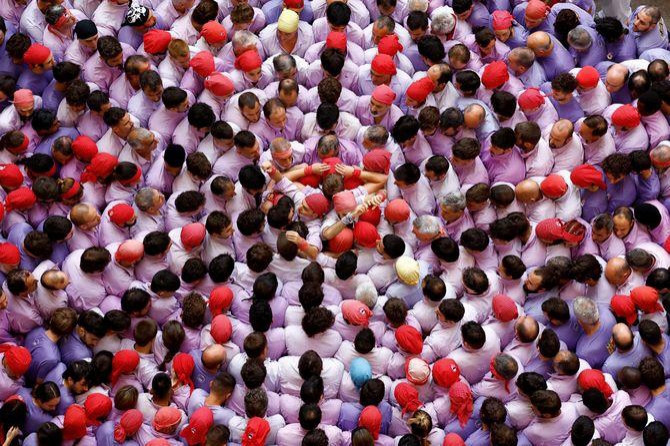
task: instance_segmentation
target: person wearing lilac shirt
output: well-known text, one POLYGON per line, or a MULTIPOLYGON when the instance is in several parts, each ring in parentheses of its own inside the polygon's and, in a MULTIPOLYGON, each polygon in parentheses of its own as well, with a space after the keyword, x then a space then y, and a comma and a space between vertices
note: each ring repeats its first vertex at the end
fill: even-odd
POLYGON ((56 383, 50 382, 46 382, 37 385, 33 391, 26 388, 19 389, 18 395, 23 399, 27 407, 28 416, 26 418, 26 423, 22 431, 28 434, 36 432, 42 424, 51 421, 56 414, 56 410, 60 402, 60 392, 56 383))
POLYGON ((314 15, 312 10, 311 1, 304 2, 303 0, 271 0, 262 5, 261 9, 266 19, 266 23, 271 24, 277 22, 278 19, 283 9, 290 9, 298 13, 301 21, 311 24, 314 20, 314 15))
POLYGON ((668 39, 668 30, 661 15, 660 8, 653 6, 639 6, 633 13, 629 20, 629 31, 634 36, 637 48, 638 56, 647 50, 654 48, 659 48, 668 49, 669 42, 668 39))
POLYGON ((668 425, 670 424, 670 397, 667 388, 670 381, 665 380, 665 373, 663 365, 654 358, 649 357, 642 360, 639 366, 642 379, 642 383, 650 389, 652 397, 651 402, 645 407, 648 413, 652 415, 656 420, 668 425))
POLYGON ((616 377, 620 370, 625 366, 632 364, 639 364, 641 360, 648 356, 652 355, 651 351, 641 340, 640 336, 633 333, 626 324, 620 323, 614 326, 612 330, 612 337, 616 350, 606 360, 602 367, 602 371, 616 377))
POLYGON ((548 446, 561 446, 565 440, 569 439, 571 427, 579 414, 576 409, 574 404, 569 402, 562 403, 557 393, 550 390, 538 390, 531 395, 531 403, 535 412, 538 414, 532 422, 522 432, 532 444, 540 444, 548 446))
POLYGON ((595 29, 583 23, 573 29, 568 33, 567 40, 570 52, 574 57, 577 66, 594 66, 604 60, 606 60, 606 55, 607 49, 602 38, 595 29))
POLYGON ((556 110, 560 119, 566 119, 573 123, 584 117, 584 111, 580 103, 575 95, 575 91, 578 86, 576 79, 571 73, 560 73, 552 80, 550 84, 546 83, 542 86, 542 90, 547 96, 549 100, 556 110))
POLYGON ((594 367, 600 368, 605 361, 610 356, 607 347, 612 334, 612 329, 616 322, 615 318, 610 311, 606 308, 599 309, 591 299, 584 297, 579 297, 573 301, 573 310, 576 318, 583 332, 576 344, 576 352, 579 357, 584 358, 589 358, 589 362, 594 367))
POLYGON ((603 162, 602 166, 604 171, 609 202, 608 211, 612 212, 616 209, 622 206, 629 206, 634 203, 637 193, 634 179, 630 176, 631 162, 627 156, 619 153, 615 153, 607 157, 603 162))
POLYGON ((222 367, 226 366, 226 350, 222 345, 214 344, 203 350, 198 349, 194 350, 189 353, 193 358, 195 363, 195 368, 193 372, 192 377, 195 387, 209 392, 211 382, 217 375, 222 367))
POLYGON ((553 36, 545 32, 537 32, 532 34, 528 38, 527 46, 535 53, 538 61, 544 70, 548 80, 553 80, 558 74, 567 72, 576 66, 570 54, 560 42, 560 41, 553 36))
POLYGON ((102 316, 97 312, 88 310, 79 316, 75 330, 70 334, 59 341, 59 346, 61 353, 61 360, 67 365, 79 359, 88 359, 93 357, 92 349, 97 343, 106 333, 102 316))
POLYGON ((513 16, 508 12, 508 8, 497 8, 490 16, 490 26, 499 41, 505 44, 512 49, 521 47, 525 47, 528 34, 528 32, 524 27, 514 20, 513 16))
POLYGON ((12 226, 7 237, 7 241, 17 246, 21 254, 21 262, 19 267, 32 271, 40 263, 40 259, 34 254, 26 251, 26 241, 28 246, 40 249, 47 249, 47 246, 43 243, 47 240, 42 240, 41 235, 44 233, 37 233, 29 224, 24 222, 25 223, 18 223, 12 226), (26 238, 28 235, 32 236, 27 241, 26 238), (36 234, 31 233, 36 232, 36 234))
POLYGON ((43 328, 37 328, 28 333, 25 339, 24 345, 30 350, 32 358, 31 364, 26 376, 27 383, 35 383, 42 382, 45 378, 47 374, 51 371, 60 363, 61 357, 57 342, 63 337, 69 334, 74 328, 76 317, 76 313, 70 309, 64 308, 56 311, 52 317, 53 325, 47 331, 43 328))

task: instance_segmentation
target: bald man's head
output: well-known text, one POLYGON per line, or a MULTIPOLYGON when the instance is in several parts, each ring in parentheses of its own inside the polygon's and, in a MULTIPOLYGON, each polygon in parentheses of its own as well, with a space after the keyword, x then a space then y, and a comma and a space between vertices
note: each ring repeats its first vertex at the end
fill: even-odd
POLYGON ((614 257, 607 262, 605 269, 605 277, 609 283, 615 286, 619 286, 626 282, 632 271, 624 258, 620 257, 614 257))
POLYGON ((470 129, 475 129, 479 128, 484 121, 486 116, 485 109, 481 105, 477 104, 472 104, 465 109, 464 114, 464 122, 466 127, 470 129))
POLYGON ((529 343, 535 341, 535 340, 539 334, 539 325, 535 319, 530 316, 525 316, 518 319, 515 327, 516 335, 519 340, 524 343, 529 343))
POLYGON ((539 31, 532 34, 528 37, 527 42, 527 47, 533 51, 537 57, 545 57, 549 56, 552 52, 553 48, 553 43, 549 34, 543 31, 539 31))
POLYGON ((623 352, 629 351, 633 346, 634 338, 633 334, 631 330, 626 324, 622 323, 617 323, 612 330, 612 337, 615 345, 617 349, 623 352))
POLYGON ((630 73, 628 69, 624 65, 620 64, 614 64, 608 68, 605 81, 605 85, 608 92, 613 93, 618 91, 625 87, 627 84, 630 73))
POLYGON ((84 203, 79 203, 72 207, 70 214, 70 219, 74 225, 83 230, 90 230, 97 226, 100 221, 100 215, 94 206, 84 203))
POLYGON ((554 124, 550 132, 549 139, 549 144, 550 148, 555 149, 561 148, 570 142, 574 130, 574 126, 572 122, 566 119, 561 119, 554 124))
POLYGON ((536 202, 542 199, 543 197, 539 184, 534 181, 530 179, 526 179, 517 184, 515 190, 516 198, 520 203, 528 204, 536 202))
POLYGON ((66 273, 62 271, 58 270, 49 270, 42 274, 40 281, 42 285, 47 289, 54 291, 59 290, 64 290, 69 283, 69 279, 66 273))
POLYGON ((204 350, 201 357, 203 365, 210 370, 218 370, 222 364, 226 359, 226 351, 222 344, 213 344, 204 350))

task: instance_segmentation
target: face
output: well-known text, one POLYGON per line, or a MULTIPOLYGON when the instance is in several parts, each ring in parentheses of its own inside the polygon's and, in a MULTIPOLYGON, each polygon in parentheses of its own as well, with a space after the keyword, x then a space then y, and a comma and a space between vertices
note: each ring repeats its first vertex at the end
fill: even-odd
POLYGON ((464 21, 468 19, 472 13, 474 6, 472 6, 467 10, 459 14, 456 14, 457 18, 462 21, 464 21))
POLYGON ((94 51, 97 47, 98 36, 96 33, 96 35, 86 39, 80 40, 78 41, 82 44, 81 45, 94 51))
POLYGON ((280 44, 280 45, 289 44, 293 43, 293 42, 297 36, 297 31, 289 33, 277 30, 277 38, 280 44))
POLYGON ((409 30, 409 33, 412 40, 417 43, 425 34, 426 36, 426 30, 419 28, 415 30, 409 30))
POLYGON ((620 175, 622 176, 615 177, 610 173, 606 172, 606 176, 608 180, 611 184, 616 184, 623 180, 625 177, 625 175, 620 175))
POLYGON ((176 65, 177 65, 185 69, 189 69, 190 57, 190 56, 191 55, 188 54, 174 58, 173 59, 176 65))
POLYGON ((74 395, 81 395, 89 390, 89 386, 85 378, 79 381, 73 381, 72 378, 66 378, 66 382, 69 388, 74 395))
POLYGON ((245 107, 241 107, 241 113, 249 122, 254 123, 258 122, 260 120, 261 112, 261 108, 260 103, 256 103, 253 108, 245 107))
POLYGON ((599 243, 603 243, 609 238, 610 234, 607 230, 606 228, 601 229, 597 229, 593 228, 592 231, 592 238, 594 242, 599 243))
POLYGON ((459 218, 462 214, 463 212, 458 210, 454 210, 453 208, 445 206, 441 206, 441 214, 445 221, 448 222, 452 222, 459 218))
POLYGON ((298 213, 303 216, 310 217, 315 217, 316 215, 309 207, 306 202, 305 200, 302 200, 298 209, 298 213))
POLYGON ((523 285, 524 289, 528 292, 534 292, 539 290, 542 282, 542 278, 533 271, 528 276, 523 285))
POLYGON ((31 117, 34 111, 34 102, 33 104, 25 105, 15 105, 15 108, 19 115, 25 118, 31 117))
POLYGON ((143 91, 146 97, 153 102, 158 102, 162 99, 163 88, 164 87, 160 86, 155 90, 144 89, 143 91))
POLYGON ((374 45, 378 44, 381 39, 388 34, 388 30, 386 28, 380 27, 379 27, 375 25, 372 29, 373 42, 376 44, 374 45))
POLYGON ((646 32, 653 28, 652 20, 650 16, 643 11, 637 13, 634 19, 633 26, 633 31, 642 33, 646 32))
POLYGON ((582 124, 579 129, 579 133, 581 137, 585 143, 590 144, 595 142, 599 140, 601 137, 597 136, 594 135, 592 129, 586 125, 582 124))
POLYGON ((480 53, 484 56, 490 55, 493 51, 495 47, 495 40, 492 40, 488 45, 484 46, 479 46, 480 50, 480 53))
POLYGON ((369 105, 370 112, 373 117, 377 117, 384 116, 387 112, 389 110, 390 106, 382 103, 378 101, 371 97, 370 102, 370 107, 369 105))
POLYGON ((248 148, 244 148, 241 150, 238 149, 240 155, 241 155, 249 159, 255 160, 259 158, 260 156, 260 150, 259 146, 258 141, 256 141, 253 147, 248 148))
POLYGON ((287 117, 285 109, 278 107, 271 113, 268 119, 271 126, 282 129, 286 126, 287 121, 287 117))
POLYGON ((123 62, 123 54, 122 52, 117 55, 109 59, 105 60, 105 62, 109 67, 114 68, 119 68, 122 66, 123 62))
POLYGON ((565 92, 552 89, 552 96, 561 104, 565 104, 571 100, 572 98, 572 93, 567 93, 565 92))
POLYGON ((280 168, 285 170, 291 168, 293 165, 294 160, 293 155, 290 156, 286 158, 278 159, 273 158, 273 160, 277 166, 281 167, 280 168))
POLYGON ((85 332, 83 336, 80 336, 81 340, 90 348, 94 348, 98 343, 100 340, 100 338, 88 332, 85 332))
POLYGON ((526 28, 530 29, 534 28, 540 25, 544 19, 545 18, 536 19, 532 19, 525 15, 526 28))
POLYGON ((120 137, 125 137, 133 129, 134 125, 128 113, 126 113, 119 123, 116 126, 112 127, 113 132, 120 137))
POLYGON ((564 146, 568 142, 569 136, 564 132, 557 130, 555 126, 550 132, 549 143, 550 148, 560 148, 564 146))
POLYGON ((390 75, 381 74, 377 73, 373 70, 370 70, 370 74, 372 82, 376 86, 384 84, 389 84, 391 80, 392 76, 390 75))
POLYGON ((221 150, 226 151, 233 147, 234 142, 233 139, 225 139, 213 138, 213 142, 215 147, 221 150))
POLYGON ((173 5, 175 9, 178 13, 183 14, 190 10, 193 5, 195 1, 196 0, 182 0, 178 2, 173 2, 173 5))
POLYGON ((49 412, 54 412, 59 404, 60 402, 60 397, 57 397, 45 402, 43 402, 37 401, 37 405, 44 411, 49 412))
POLYGON ((608 92, 612 93, 616 92, 620 90, 624 87, 625 83, 624 79, 619 76, 612 74, 608 74, 605 80, 605 86, 608 92))
POLYGON ((628 221, 623 215, 618 215, 613 218, 614 226, 613 231, 616 237, 622 239, 626 237, 630 232, 633 225, 633 221, 628 221))
POLYGON ((494 30, 494 33, 497 39, 504 43, 505 42, 511 37, 512 31, 512 27, 510 27, 510 28, 502 30, 494 30))
POLYGON ((247 79, 253 83, 256 83, 261 77, 262 72, 261 71, 261 67, 258 68, 254 70, 250 71, 249 71, 244 74, 247 79))
POLYGON ((288 92, 280 91, 278 95, 278 97, 283 104, 288 108, 294 106, 297 102, 298 96, 298 92, 296 91, 292 91, 288 92))

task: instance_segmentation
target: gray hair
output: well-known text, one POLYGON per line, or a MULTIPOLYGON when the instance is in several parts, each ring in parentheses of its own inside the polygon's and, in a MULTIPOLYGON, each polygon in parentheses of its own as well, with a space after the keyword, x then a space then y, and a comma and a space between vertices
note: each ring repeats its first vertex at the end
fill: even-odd
POLYGON ((244 48, 255 47, 259 39, 254 34, 247 30, 239 30, 241 31, 236 31, 232 39, 232 44, 234 52, 236 52, 244 48))
POLYGON ((48 7, 45 13, 45 19, 46 23, 52 26, 56 24, 58 20, 66 11, 65 7, 59 4, 57 4, 48 7))
POLYGON ((654 257, 646 251, 640 248, 636 248, 627 252, 625 256, 626 262, 633 268, 648 268, 652 266, 654 261, 654 257))
POLYGON ((570 46, 575 49, 579 51, 583 51, 588 49, 592 46, 593 41, 590 34, 580 25, 568 32, 567 39, 570 46))
POLYGON ((292 148, 290 142, 285 139, 281 137, 279 137, 272 140, 269 147, 270 147, 271 154, 272 153, 284 152, 292 148))
POLYGON ((336 135, 332 134, 322 136, 317 143, 317 152, 322 154, 326 154, 334 151, 339 152, 339 140, 336 135))
POLYGON ((534 52, 528 48, 524 47, 515 48, 508 53, 508 59, 513 58, 522 66, 525 68, 530 68, 533 64, 536 57, 534 52))
POLYGON ((659 143, 659 145, 650 151, 650 157, 655 161, 663 163, 670 161, 670 140, 666 140, 659 143))
POLYGON ((593 300, 587 297, 580 296, 576 298, 573 302, 573 309, 576 319, 580 322, 585 324, 592 325, 598 323, 599 319, 599 311, 597 306, 593 300))
POLYGON ((379 125, 373 125, 366 128, 364 132, 364 138, 375 144, 379 146, 384 146, 387 144, 389 137, 389 133, 387 129, 383 126, 379 125))
POLYGON ((453 11, 453 9, 447 6, 443 6, 435 9, 430 16, 431 20, 430 28, 433 33, 442 34, 447 34, 453 31, 456 25, 456 17, 453 11))
POLYGON ((138 209, 142 211, 146 211, 152 207, 154 203, 154 198, 157 191, 156 189, 149 187, 144 187, 139 190, 135 195, 134 202, 138 209))
POLYGON ((464 195, 460 192, 453 192, 446 195, 442 198, 441 205, 445 207, 449 207, 459 211, 463 211, 466 207, 466 199, 464 195))
POLYGON ((429 5, 429 4, 428 0, 409 0, 408 5, 408 12, 416 11, 427 12, 429 5))
POLYGON ((360 302, 364 303, 368 308, 372 309, 376 305, 378 298, 378 293, 373 283, 367 281, 358 285, 356 289, 355 295, 355 299, 360 302))
POLYGON ((647 6, 641 10, 646 14, 649 15, 653 24, 657 24, 661 19, 661 12, 659 8, 654 6, 647 6))
POLYGON ((146 142, 150 139, 153 139, 153 135, 151 131, 144 128, 134 128, 129 134, 127 140, 128 144, 134 149, 138 149, 146 142))
POLYGON ((279 54, 272 59, 273 66, 276 73, 285 73, 297 67, 296 60, 292 55, 288 54, 279 54))
POLYGON ((424 215, 418 217, 414 219, 412 223, 413 227, 421 234, 432 235, 437 235, 440 231, 440 225, 439 220, 437 217, 429 215, 424 215))

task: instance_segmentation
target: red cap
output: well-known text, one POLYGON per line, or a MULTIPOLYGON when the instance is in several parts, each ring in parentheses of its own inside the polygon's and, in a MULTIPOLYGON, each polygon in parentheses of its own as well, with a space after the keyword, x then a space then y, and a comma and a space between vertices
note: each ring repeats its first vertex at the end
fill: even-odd
POLYGON ((433 365, 432 371, 434 382, 441 387, 448 388, 460 380, 460 370, 456 362, 450 358, 443 358, 436 361, 433 365))
POLYGON ((28 371, 32 358, 28 349, 26 347, 4 344, 0 350, 0 351, 4 350, 4 356, 7 367, 14 376, 23 376, 28 371))
POLYGON ((638 308, 645 313, 651 313, 663 311, 663 307, 659 301, 659 293, 655 288, 648 286, 638 286, 631 291, 630 296, 633 301, 638 308))
POLYGON ((638 315, 636 306, 631 297, 627 295, 616 295, 611 298, 610 306, 614 315, 620 318, 624 318, 628 324, 628 325, 632 325, 637 319, 638 315))
POLYGON ((235 90, 234 85, 230 79, 226 76, 218 72, 214 72, 207 76, 204 82, 204 87, 215 95, 217 96, 224 97, 232 94, 235 90))
POLYGON ((584 164, 575 168, 571 173, 570 178, 573 183, 579 187, 583 188, 587 188, 593 185, 597 185, 600 189, 605 190, 606 186, 601 172, 593 166, 589 164, 584 164))
POLYGON ((4 205, 6 211, 8 212, 12 210, 25 210, 29 209, 36 203, 37 199, 35 195, 32 190, 26 187, 21 187, 17 189, 10 192, 7 196, 4 205))
POLYGON ((241 440, 241 446, 264 446, 267 436, 270 432, 270 426, 268 421, 263 418, 258 417, 254 417, 248 420, 247 425, 241 440))
POLYGON ((12 163, 13 164, 4 164, 0 165, 0 186, 7 188, 16 188, 20 187, 23 183, 24 177, 20 169, 17 165, 12 163))
POLYGON ((399 348, 413 355, 420 355, 423 349, 423 341, 421 333, 414 327, 405 324, 397 328, 395 332, 395 338, 399 348))
POLYGON ((201 444, 204 444, 207 433, 214 422, 213 414, 210 408, 205 406, 203 406, 194 411, 190 418, 189 423, 180 431, 180 436, 185 439, 186 443, 190 446, 201 444))
POLYGON ((45 46, 38 43, 33 43, 24 54, 23 58, 23 62, 29 65, 39 65, 45 63, 51 55, 50 49, 45 46))
POLYGON ((518 101, 520 108, 525 111, 533 110, 539 107, 545 103, 544 95, 536 88, 530 88, 526 90, 519 96, 518 101))
POLYGON ((345 228, 334 237, 330 239, 328 244, 330 252, 337 253, 341 253, 349 250, 353 245, 354 238, 352 229, 345 228))
POLYGON ((98 153, 98 149, 95 141, 88 136, 84 135, 80 135, 72 141, 72 148, 75 156, 83 162, 90 162, 98 153))
POLYGON ((506 82, 509 80, 509 74, 507 65, 502 61, 495 61, 490 63, 484 68, 481 79, 482 83, 486 89, 491 89, 500 88, 506 82))
POLYGON ((214 58, 210 51, 199 51, 195 56, 191 58, 189 64, 192 69, 201 77, 205 78, 211 74, 215 71, 215 65, 214 58))
POLYGON ((152 55, 157 54, 161 54, 167 52, 168 46, 172 39, 172 35, 168 31, 153 29, 146 32, 143 37, 144 48, 147 53, 152 55))
POLYGON ((64 415, 62 431, 63 439, 68 441, 80 439, 86 435, 86 430, 87 426, 86 421, 86 415, 85 410, 82 406, 74 404, 67 408, 64 415))
POLYGON ((133 219, 135 215, 134 210, 129 204, 125 203, 119 203, 114 206, 108 211, 108 215, 111 221, 118 226, 123 227, 133 219))
POLYGON ((219 344, 223 344, 229 341, 232 334, 232 324, 229 318, 224 314, 219 314, 213 318, 210 328, 210 333, 215 342, 219 344))
POLYGON ((492 26, 494 31, 499 30, 497 31, 508 29, 513 25, 513 21, 514 19, 512 15, 509 11, 503 10, 495 10, 492 15, 492 26))
POLYGON ((334 48, 339 50, 346 53, 347 43, 347 38, 345 32, 335 31, 331 31, 327 36, 325 44, 326 48, 334 48))
POLYGON ((378 54, 385 54, 393 57, 399 52, 403 51, 404 47, 399 41, 398 35, 394 34, 390 34, 381 38, 378 44, 378 54))
POLYGON ((13 265, 17 265, 21 262, 20 252, 18 248, 13 244, 9 242, 0 242, 0 264, 13 265))
POLYGON ((473 398, 472 393, 468 385, 460 381, 452 385, 449 390, 449 397, 451 405, 450 412, 456 415, 459 421, 459 423, 463 428, 468 422, 473 412, 473 398))
POLYGON ((229 309, 232 303, 234 296, 232 291, 227 285, 223 285, 215 288, 211 291, 209 300, 208 304, 212 315, 214 317, 220 314, 229 309))
POLYGON ((396 198, 388 203, 385 209, 385 216, 389 221, 393 223, 405 221, 409 218, 411 214, 410 207, 404 199, 400 198, 396 198))
POLYGON ((225 28, 218 22, 213 20, 206 23, 202 26, 200 34, 209 44, 213 44, 225 42, 227 38, 227 34, 225 28))
POLYGON ((392 58, 385 54, 377 54, 374 58, 371 63, 371 69, 377 73, 387 75, 396 75, 397 71, 395 64, 392 58))
POLYGON ((423 79, 412 82, 408 88, 406 92, 406 96, 412 99, 417 102, 421 103, 425 102, 428 96, 435 88, 435 84, 433 80, 428 77, 421 78, 423 79))
POLYGON ((353 230, 354 234, 354 239, 356 243, 362 247, 367 248, 372 248, 376 246, 377 241, 381 238, 375 226, 369 222, 363 221, 358 221, 354 226, 353 230))
POLYGON ((525 13, 525 16, 531 19, 539 19, 543 18, 547 16, 550 9, 548 5, 544 1, 540 0, 530 0, 527 5, 525 13))
POLYGON ((242 71, 247 72, 260 68, 262 64, 262 60, 256 48, 251 50, 247 50, 237 57, 234 64, 236 68, 242 71))
POLYGON ((510 297, 506 295, 499 294, 493 297, 492 304, 492 308, 495 318, 502 322, 509 322, 516 319, 518 316, 518 309, 516 304, 510 297))
POLYGON ((361 412, 359 417, 358 426, 366 428, 376 441, 379 437, 382 423, 382 416, 381 412, 377 406, 369 405, 364 408, 361 412))
POLYGON ((607 383, 604 375, 602 371, 595 369, 586 369, 581 372, 578 377, 578 384, 582 391, 583 392, 590 389, 594 389, 598 390, 604 394, 607 399, 613 394, 613 390, 607 383))
POLYGON ((391 154, 388 150, 384 149, 373 149, 365 154, 363 158, 363 165, 366 170, 378 173, 388 174, 390 168, 390 164, 391 154))
POLYGON ((568 186, 566 182, 563 177, 557 174, 550 174, 541 182, 540 187, 543 194, 549 198, 556 199, 561 197, 568 191, 568 186))
POLYGON ((206 233, 206 229, 204 224, 197 222, 199 223, 192 223, 188 224, 182 228, 180 237, 181 241, 185 248, 189 250, 198 246, 202 243, 205 237, 206 233))
POLYGON ((591 89, 597 86, 600 80, 600 76, 598 72, 594 67, 590 66, 585 66, 576 74, 576 79, 580 87, 587 89, 591 89))
POLYGON ((307 205, 317 216, 321 217, 327 213, 330 209, 330 203, 326 197, 320 193, 308 195, 305 199, 307 205))
POLYGON ((635 107, 630 104, 625 104, 616 109, 612 115, 612 124, 619 127, 624 127, 630 129, 637 127, 641 121, 640 115, 638 111, 635 107))
POLYGON ((341 307, 342 315, 345 320, 351 324, 357 326, 367 326, 373 314, 371 310, 363 303, 354 299, 348 299, 342 302, 341 307))
POLYGON ((112 400, 105 394, 95 392, 88 395, 85 401, 84 406, 88 426, 99 426, 101 423, 101 419, 105 419, 111 412, 112 408, 112 400))
POLYGON ((380 85, 375 87, 372 93, 371 97, 377 101, 385 105, 390 106, 392 105, 396 98, 396 94, 390 87, 385 84, 380 85))

